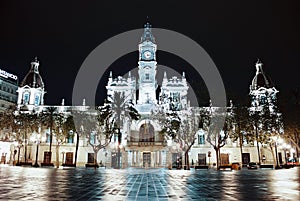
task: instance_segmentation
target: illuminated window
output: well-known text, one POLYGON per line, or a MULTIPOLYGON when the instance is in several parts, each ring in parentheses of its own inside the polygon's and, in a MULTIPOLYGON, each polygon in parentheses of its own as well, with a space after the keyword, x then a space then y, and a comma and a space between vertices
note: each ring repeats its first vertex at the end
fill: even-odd
POLYGON ((29 93, 27 92, 28 93, 24 93, 23 98, 24 104, 28 104, 29 102, 29 93))
POLYGON ((36 94, 35 101, 35 105, 39 105, 40 101, 40 97, 37 95, 36 94))
POLYGON ((201 145, 205 144, 205 135, 203 134, 199 134, 198 137, 198 144, 203 144, 201 145))
POLYGON ((72 130, 68 133, 67 139, 67 143, 74 143, 74 134, 72 130))
POLYGON ((148 80, 150 79, 149 74, 150 73, 146 73, 145 75, 145 79, 148 80))
POLYGON ((50 133, 46 133, 46 143, 50 143, 50 133))
POLYGON ((90 142, 91 144, 95 144, 95 139, 96 141, 95 136, 95 132, 92 132, 90 135, 90 142))

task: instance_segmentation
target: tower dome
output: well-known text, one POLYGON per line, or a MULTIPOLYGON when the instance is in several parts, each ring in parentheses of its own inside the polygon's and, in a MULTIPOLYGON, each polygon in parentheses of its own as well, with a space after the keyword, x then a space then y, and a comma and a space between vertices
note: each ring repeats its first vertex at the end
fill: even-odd
POLYGON ((35 60, 31 62, 31 68, 30 70, 25 77, 21 83, 21 87, 26 86, 26 85, 32 88, 44 88, 44 84, 41 75, 40 76, 38 68, 39 66, 39 60, 38 62, 37 57, 35 57, 35 60))
POLYGON ((264 65, 259 61, 257 61, 256 66, 256 74, 253 79, 250 87, 252 90, 256 90, 262 87, 267 88, 272 88, 274 86, 272 81, 271 81, 270 77, 265 74, 262 69, 262 65, 264 65))

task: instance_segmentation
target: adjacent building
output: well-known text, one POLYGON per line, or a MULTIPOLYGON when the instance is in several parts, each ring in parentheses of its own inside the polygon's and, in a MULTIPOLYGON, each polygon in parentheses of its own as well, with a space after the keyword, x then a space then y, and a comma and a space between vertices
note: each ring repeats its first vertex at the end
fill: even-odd
POLYGON ((17 76, 13 74, 0 69, 0 111, 3 111, 15 106, 17 102, 17 96, 18 82, 18 78, 17 76))

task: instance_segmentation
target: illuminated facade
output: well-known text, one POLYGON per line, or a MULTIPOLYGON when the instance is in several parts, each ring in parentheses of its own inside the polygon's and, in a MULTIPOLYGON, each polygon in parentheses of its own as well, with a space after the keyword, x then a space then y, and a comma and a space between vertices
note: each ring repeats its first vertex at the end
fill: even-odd
MULTIPOLYGON (((121 168, 132 167, 173 167, 178 165, 179 160, 184 160, 183 150, 180 144, 164 137, 160 132, 162 128, 158 120, 152 117, 153 112, 161 111, 165 112, 176 111, 180 116, 192 110, 204 109, 214 111, 219 109, 211 105, 208 107, 194 107, 190 106, 188 98, 188 81, 185 76, 185 72, 182 72, 181 76, 174 76, 164 73, 159 94, 158 92, 157 69, 157 56, 156 58, 157 45, 151 30, 151 25, 147 23, 138 46, 139 54, 138 67, 137 65, 138 73, 137 78, 129 71, 126 77, 118 76, 114 78, 114 72, 110 72, 106 88, 107 90, 107 100, 112 102, 116 92, 121 92, 124 96, 124 102, 131 102, 141 116, 140 120, 123 119, 121 130, 122 135, 121 144, 118 144, 118 139, 114 136, 111 143, 104 149, 100 150, 97 156, 97 161, 108 167, 116 167, 118 153, 120 153, 121 162, 121 168)), ((18 110, 22 111, 37 112, 43 111, 49 106, 44 104, 45 87, 39 72, 39 62, 36 58, 31 64, 30 70, 23 80, 18 90, 18 110)), ((262 62, 256 63, 256 73, 250 87, 250 92, 251 102, 250 111, 259 108, 259 104, 269 100, 271 106, 276 104, 276 95, 278 92, 269 79, 262 70, 262 62)), ((194 133, 195 141, 189 152, 189 158, 190 164, 212 166, 216 161, 216 154, 212 145, 207 142, 208 134, 204 129, 199 129, 194 133)), ((252 161, 258 162, 257 150, 255 146, 248 144, 243 144, 243 153, 241 154, 239 144, 228 138, 224 147, 220 149, 221 165, 228 164, 235 162, 246 164, 252 161)), ((58 155, 60 164, 70 164, 74 163, 76 139, 77 133, 73 132, 65 140, 60 146, 58 151, 52 151, 52 164, 58 155)), ((44 152, 48 151, 49 141, 49 129, 32 134, 32 139, 28 139, 29 147, 31 151, 27 151, 28 157, 34 161, 34 155, 36 150, 35 143, 39 143, 39 151, 38 162, 44 161, 44 152), (41 135, 40 140, 36 140, 38 135, 41 135)), ((88 163, 93 163, 93 150, 89 143, 89 139, 85 136, 80 136, 79 142, 77 166, 83 166, 88 163)), ((82 106, 65 106, 63 100, 60 106, 55 106, 58 112, 67 115, 71 115, 71 110, 77 110, 84 111, 89 109, 84 100, 82 106)), ((272 152, 268 149, 261 146, 261 155, 265 157, 264 163, 273 164, 273 159, 272 152)), ((53 145, 60 143, 54 132, 53 145)), ((20 155, 24 154, 23 146, 20 150, 20 155)), ((227 109, 232 107, 232 101, 230 104, 227 109)), ((97 139, 91 139, 96 143, 97 139)))

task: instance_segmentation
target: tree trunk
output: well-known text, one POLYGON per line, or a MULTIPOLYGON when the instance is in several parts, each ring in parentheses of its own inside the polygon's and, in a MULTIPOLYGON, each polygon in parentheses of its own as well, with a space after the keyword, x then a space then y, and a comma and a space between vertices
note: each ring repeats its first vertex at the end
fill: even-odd
POLYGON ((56 167, 59 168, 59 147, 61 146, 57 145, 56 146, 56 167))
POLYGON ((94 148, 94 167, 96 170, 97 162, 97 158, 98 150, 95 150, 94 148))
POLYGON ((189 156, 188 153, 193 145, 195 143, 193 142, 188 148, 185 152, 185 161, 186 169, 189 170, 190 170, 189 160, 189 156))
POLYGON ((241 160, 242 166, 243 164, 243 137, 239 131, 239 144, 240 148, 241 160))
POLYGON ((270 147, 270 148, 273 160, 274 167, 276 167, 277 163, 276 165, 276 158, 274 154, 274 151, 271 144, 270 147))
POLYGON ((190 170, 189 163, 188 149, 185 153, 185 165, 186 169, 185 167, 186 170, 190 170))
POLYGON ((215 148, 216 156, 216 165, 218 171, 219 169, 219 148, 218 150, 215 146, 214 150, 215 148))
POLYGON ((76 133, 76 137, 77 135, 76 139, 76 143, 75 156, 74 166, 76 167, 77 161, 78 150, 79 142, 79 135, 80 134, 76 133))
POLYGON ((260 164, 261 163, 260 154, 259 144, 258 135, 257 126, 255 126, 256 137, 256 141, 257 143, 256 142, 257 147, 258 157, 258 163, 260 164))
POLYGON ((53 123, 53 119, 51 115, 50 120, 50 143, 49 147, 50 157, 50 164, 52 160, 52 151, 51 153, 52 145, 52 133, 53 135, 52 131, 53 123))
POLYGON ((27 128, 25 129, 24 144, 24 160, 26 164, 27 162, 27 141, 26 143, 27 137, 27 128))

